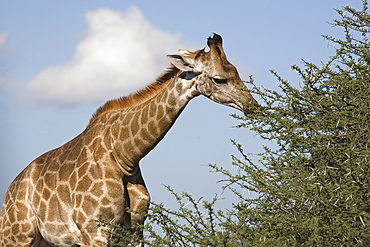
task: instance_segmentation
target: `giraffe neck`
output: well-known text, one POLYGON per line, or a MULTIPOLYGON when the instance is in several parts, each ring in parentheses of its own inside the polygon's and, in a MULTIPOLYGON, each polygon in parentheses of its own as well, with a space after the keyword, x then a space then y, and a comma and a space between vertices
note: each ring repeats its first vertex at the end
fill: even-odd
POLYGON ((165 135, 171 127, 184 108, 190 100, 199 94, 194 85, 194 81, 180 78, 177 75, 166 87, 155 96, 149 100, 141 104, 136 106, 115 111, 108 112, 104 117, 108 123, 104 125, 104 121, 98 121, 104 126, 109 126, 109 135, 103 138, 109 138, 110 145, 112 148, 112 155, 123 171, 126 175, 130 175, 137 169, 136 166, 143 157, 154 148, 165 135))

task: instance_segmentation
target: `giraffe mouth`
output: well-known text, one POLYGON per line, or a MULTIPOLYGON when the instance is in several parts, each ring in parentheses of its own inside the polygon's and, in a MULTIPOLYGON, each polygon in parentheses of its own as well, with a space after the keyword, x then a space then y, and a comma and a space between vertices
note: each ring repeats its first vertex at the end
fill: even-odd
POLYGON ((233 102, 226 102, 228 103, 223 103, 226 105, 241 111, 244 112, 245 110, 242 104, 240 103, 241 104, 237 104, 233 102))
POLYGON ((242 112, 246 115, 254 112, 252 108, 254 107, 252 106, 258 104, 256 100, 253 99, 248 102, 246 102, 238 101, 237 103, 233 102, 229 102, 224 104, 228 106, 229 106, 241 111, 242 112), (250 107, 251 106, 253 107, 250 107))

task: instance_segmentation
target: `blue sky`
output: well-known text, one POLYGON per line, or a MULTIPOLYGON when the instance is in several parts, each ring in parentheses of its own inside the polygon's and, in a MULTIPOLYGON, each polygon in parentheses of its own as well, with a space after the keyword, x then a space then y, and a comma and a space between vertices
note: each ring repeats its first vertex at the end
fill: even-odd
MULTIPOLYGON (((206 38, 214 32, 223 35, 225 51, 229 59, 238 69, 243 78, 253 75, 257 85, 272 88, 277 88, 277 81, 268 71, 273 69, 296 85, 300 82, 290 69, 290 65, 301 64, 302 59, 316 63, 326 60, 333 52, 331 45, 320 36, 326 34, 341 37, 343 31, 327 23, 338 17, 333 8, 339 8, 350 3, 354 7, 361 6, 361 1, 323 0, 209 1, 94 1, 40 1, 0 0, 0 179, 0 202, 7 188, 16 175, 34 159, 45 152, 62 145, 80 133, 86 126, 92 113, 107 100, 133 92, 148 84, 169 65, 164 55, 177 53, 177 49, 197 50, 206 46, 206 38)), ((197 197, 204 196, 210 198, 215 193, 221 194, 221 184, 216 183, 223 177, 209 171, 205 164, 215 163, 226 168, 231 168, 231 154, 238 155, 229 139, 235 139, 244 145, 246 153, 259 153, 265 144, 249 130, 232 128, 237 122, 229 115, 238 112, 234 109, 219 105, 203 97, 198 97, 190 103, 166 137, 141 163, 142 172, 153 200, 174 206, 173 198, 167 193, 162 184, 170 185, 178 192, 185 190, 197 197)))

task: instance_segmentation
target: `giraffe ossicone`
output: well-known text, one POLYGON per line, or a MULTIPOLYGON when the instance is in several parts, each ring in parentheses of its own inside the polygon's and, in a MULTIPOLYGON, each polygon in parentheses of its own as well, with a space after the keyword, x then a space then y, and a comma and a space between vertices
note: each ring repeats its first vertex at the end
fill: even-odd
MULTIPOLYGON (((189 101, 199 95, 203 95, 218 103, 236 108, 247 113, 249 106, 256 103, 239 76, 237 70, 227 59, 223 49, 221 36, 215 34, 206 41, 210 51, 200 50, 195 52, 181 51, 176 55, 167 55, 172 65, 168 70, 145 88, 131 95, 109 101, 96 111, 85 130, 75 138, 60 147, 45 153, 33 161, 13 180, 6 193, 0 215, 0 246, 107 246, 109 241, 106 231, 110 226, 98 227, 97 221, 99 217, 113 224, 118 224, 142 238, 143 232, 134 227, 145 222, 145 215, 134 212, 147 212, 150 198, 140 170, 139 161, 152 150, 165 135, 189 101), (129 214, 127 207, 133 211, 129 214)), ((128 246, 143 246, 140 242, 128 243, 128 246)))

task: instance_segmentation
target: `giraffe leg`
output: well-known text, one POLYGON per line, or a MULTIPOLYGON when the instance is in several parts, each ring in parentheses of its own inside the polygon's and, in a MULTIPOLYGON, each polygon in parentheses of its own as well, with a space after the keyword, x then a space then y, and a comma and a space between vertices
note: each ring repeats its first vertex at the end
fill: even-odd
POLYGON ((6 216, 1 217, 0 223, 2 234, 3 236, 0 239, 0 246, 22 246, 45 247, 52 247, 53 245, 47 242, 42 236, 37 229, 36 218, 31 208, 17 202, 11 205, 7 204, 3 205, 3 210, 8 212, 6 216), (14 221, 15 218, 18 221, 14 221), (7 236, 4 234, 7 233, 7 236))
POLYGON ((103 247, 107 246, 107 236, 102 236, 106 234, 100 234, 96 232, 81 233, 82 239, 81 247, 86 247, 93 246, 99 247, 97 246, 103 247))
POLYGON ((37 246, 38 242, 37 237, 38 233, 37 228, 36 218, 32 209, 27 199, 28 193, 28 182, 21 179, 24 173, 24 172, 19 175, 19 180, 12 183, 9 187, 3 203, 0 219, 0 246, 37 246))
POLYGON ((52 247, 55 246, 49 243, 44 239, 43 238, 41 235, 41 234, 38 233, 35 238, 35 241, 33 245, 30 246, 41 247, 52 247))
MULTIPOLYGON (((3 218, 1 233, 2 235, 0 238, 0 245, 5 247, 6 246, 38 246, 36 245, 38 241, 35 239, 35 235, 32 228, 28 222, 24 224, 24 223, 17 222, 11 221, 11 220, 13 216, 12 215, 8 218, 3 218), (30 229, 27 231, 23 231, 23 229, 30 229)), ((11 215, 13 210, 12 210, 8 211, 11 215)))
MULTIPOLYGON (((135 229, 136 226, 143 225, 146 218, 145 214, 147 213, 149 205, 150 196, 145 185, 142 175, 139 168, 138 174, 128 179, 127 188, 130 204, 130 209, 134 211, 130 213, 131 226, 132 232, 136 235, 141 239, 143 238, 143 231, 139 229, 135 229)), ((137 243, 132 246, 143 246, 143 244, 137 243)))
MULTIPOLYGON (((109 235, 107 231, 111 230, 111 226, 100 226, 99 228, 98 218, 95 214, 87 215, 80 209, 76 211, 74 218, 78 218, 76 224, 80 231, 80 246, 82 247, 97 246, 95 247, 102 246, 100 247, 107 246, 111 246, 108 243, 109 235)), ((95 206, 86 201, 87 207, 95 208, 93 207, 95 206)), ((95 205, 99 204, 96 201, 95 205)), ((107 218, 102 218, 105 219, 107 218)))

